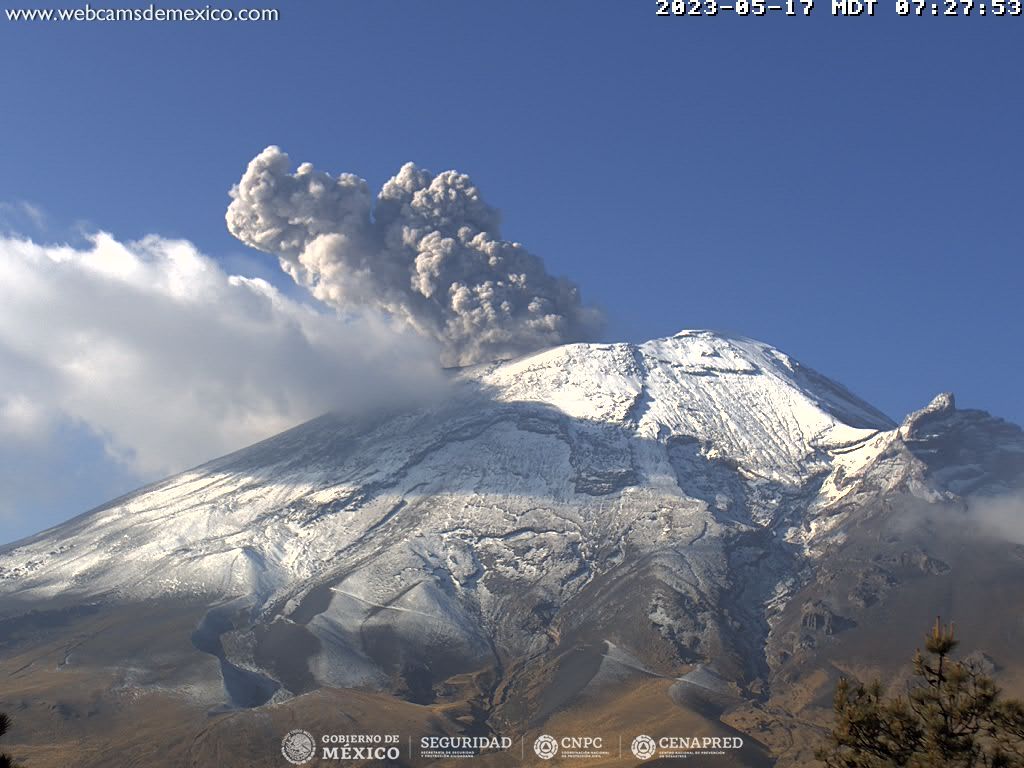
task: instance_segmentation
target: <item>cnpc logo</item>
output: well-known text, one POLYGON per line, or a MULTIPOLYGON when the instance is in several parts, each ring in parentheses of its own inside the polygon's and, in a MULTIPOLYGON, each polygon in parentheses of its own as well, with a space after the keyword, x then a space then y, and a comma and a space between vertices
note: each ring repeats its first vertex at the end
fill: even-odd
POLYGON ((581 736, 565 736, 559 739, 544 733, 535 740, 533 747, 535 754, 542 759, 549 760, 553 758, 561 752, 571 754, 589 753, 603 749, 603 737, 581 736))
POLYGON ((533 746, 535 754, 542 759, 548 760, 553 758, 557 755, 559 747, 556 739, 552 736, 544 734, 536 739, 533 746))

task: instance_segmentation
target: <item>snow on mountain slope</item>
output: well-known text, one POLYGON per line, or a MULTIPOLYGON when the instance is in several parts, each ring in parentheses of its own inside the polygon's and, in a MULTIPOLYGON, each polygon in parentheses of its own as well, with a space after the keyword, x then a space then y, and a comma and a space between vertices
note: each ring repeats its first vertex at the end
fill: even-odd
POLYGON ((203 639, 236 681, 256 676, 240 700, 245 706, 327 685, 392 689, 408 700, 431 701, 433 689, 454 676, 490 667, 502 682, 503 701, 529 700, 532 688, 515 680, 519 660, 555 654, 568 637, 601 638, 663 675, 676 676, 680 664, 711 663, 713 673, 743 688, 770 676, 766 644, 792 597, 814 579, 816 559, 838 542, 861 509, 884 509, 884 494, 905 488, 931 502, 994 480, 981 465, 1009 466, 1023 442, 1017 429, 975 412, 961 412, 941 398, 900 427, 846 390, 766 344, 704 331, 690 331, 642 344, 573 344, 510 361, 452 371, 452 396, 430 408, 344 420, 328 414, 263 442, 160 482, 0 551, 0 612, 11 614, 28 604, 117 604, 184 596, 209 607, 204 626, 220 628, 217 640, 203 639), (968 449, 958 454, 948 440, 952 431, 968 449))
MULTIPOLYGON (((648 702, 652 712, 677 707, 688 717, 747 707, 750 742, 771 736, 783 752, 798 742, 788 735, 810 726, 803 710, 830 699, 834 658, 866 649, 889 665, 890 627, 912 637, 934 612, 976 615, 996 588, 1024 606, 1019 569, 1024 548, 982 525, 985 499, 1024 498, 1024 431, 980 411, 958 410, 946 394, 897 425, 846 390, 766 344, 702 330, 640 344, 573 344, 509 361, 451 371, 451 396, 431 407, 346 419, 328 414, 255 445, 139 490, 48 531, 0 550, 0 651, 32 653, 10 661, 17 675, 42 675, 35 650, 44 634, 56 649, 60 669, 115 681, 106 698, 119 703, 126 692, 169 696, 205 713, 302 700, 320 687, 370 690, 385 703, 440 704, 469 733, 525 732, 574 707, 619 700, 622 691, 649 679, 671 681, 669 696, 648 702), (960 597, 946 574, 970 573, 960 597), (975 573, 988 574, 971 593, 975 573)), ((990 646, 1024 677, 1015 612, 1004 621, 974 615, 973 626, 991 625, 990 646)), ((49 728, 52 706, 42 701, 38 720, 49 728)))
MULTIPOLYGON (((664 446, 675 438, 694 439, 703 459, 733 462, 744 478, 798 486, 830 465, 833 448, 860 442, 891 426, 884 415, 765 344, 704 332, 687 332, 641 345, 568 345, 517 360, 468 370, 458 375, 459 397, 429 412, 400 415, 367 428, 325 417, 246 450, 161 482, 5 551, 0 557, 0 588, 52 595, 59 592, 152 594, 180 590, 270 597, 297 579, 308 577, 407 505, 429 496, 463 508, 485 489, 489 495, 571 505, 574 497, 599 492, 602 483, 657 487, 671 495, 682 496, 664 446), (566 451, 566 442, 515 423, 534 416, 531 405, 549 405, 555 410, 540 417, 578 434, 574 451, 566 451), (556 410, 568 418, 551 420, 556 410), (542 467, 531 460, 544 455, 542 467)), ((465 526, 506 536, 515 524, 494 510, 480 510, 465 526)))
POLYGON ((874 509, 876 498, 904 493, 927 504, 965 506, 976 494, 982 497, 1012 496, 1019 493, 1024 482, 1024 434, 1019 427, 978 410, 957 410, 952 393, 941 393, 925 407, 909 415, 897 429, 879 432, 865 440, 834 451, 829 472, 822 483, 819 493, 786 536, 805 545, 810 553, 821 553, 828 545, 843 541, 845 525, 853 518, 863 518, 866 510, 874 509))
POLYGON ((752 475, 795 484, 814 472, 806 463, 815 460, 816 450, 865 440, 877 431, 894 426, 887 417, 826 378, 806 368, 767 344, 700 331, 685 331, 673 337, 638 345, 568 345, 495 367, 480 378, 496 389, 496 399, 506 402, 541 401, 552 405, 574 418, 632 426, 643 437, 656 440, 674 436, 690 436, 709 446, 715 454, 732 458, 752 475))

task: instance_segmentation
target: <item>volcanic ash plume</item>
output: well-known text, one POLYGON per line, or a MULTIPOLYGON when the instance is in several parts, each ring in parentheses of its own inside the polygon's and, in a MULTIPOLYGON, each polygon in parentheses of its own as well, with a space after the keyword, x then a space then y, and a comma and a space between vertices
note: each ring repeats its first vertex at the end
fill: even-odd
POLYGON ((444 365, 464 365, 507 357, 558 344, 590 338, 600 325, 600 313, 582 305, 576 284, 548 273, 542 260, 515 243, 500 238, 498 212, 485 203, 469 177, 451 170, 435 176, 409 162, 383 186, 374 203, 366 181, 347 172, 335 177, 303 163, 291 174, 289 156, 273 145, 254 158, 232 194, 226 218, 229 231, 245 244, 278 256, 283 269, 321 300, 345 312, 371 308, 401 321, 441 343, 444 365))

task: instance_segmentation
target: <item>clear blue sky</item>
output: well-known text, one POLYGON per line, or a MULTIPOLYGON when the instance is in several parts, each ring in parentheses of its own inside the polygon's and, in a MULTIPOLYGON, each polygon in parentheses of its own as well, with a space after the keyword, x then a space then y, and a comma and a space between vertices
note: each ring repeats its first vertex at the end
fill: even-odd
POLYGON ((1024 178, 1024 17, 897 18, 894 1, 879 5, 873 18, 835 18, 821 1, 809 17, 656 18, 654 0, 578 2, 279 0, 283 21, 259 25, 16 25, 0 19, 0 202, 29 201, 46 210, 50 227, 68 230, 82 221, 128 240, 150 233, 186 238, 235 269, 261 260, 283 288, 272 259, 246 250, 224 230, 227 193, 255 152, 272 143, 324 170, 356 172, 376 187, 409 159, 436 171, 454 167, 468 173, 504 217, 503 233, 545 258, 551 271, 571 276, 608 315, 608 340, 640 340, 698 326, 724 329, 766 340, 843 383, 897 419, 943 390, 954 390, 960 402, 1024 423, 1021 395, 1022 185, 1024 178))

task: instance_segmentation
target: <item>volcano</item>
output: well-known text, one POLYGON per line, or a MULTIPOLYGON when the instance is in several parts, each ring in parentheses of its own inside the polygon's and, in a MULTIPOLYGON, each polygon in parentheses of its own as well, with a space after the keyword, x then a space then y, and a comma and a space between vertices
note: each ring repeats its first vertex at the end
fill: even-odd
MULTIPOLYGON (((463 743, 481 765, 542 765, 566 759, 567 743, 584 765, 668 764, 672 756, 633 749, 636 737, 701 738, 725 747, 700 759, 721 766, 809 766, 839 676, 900 678, 918 639, 937 613, 957 619, 970 646, 1010 692, 1024 689, 1024 539, 985 511, 1024 494, 1024 432, 982 411, 960 410, 946 393, 898 424, 841 386, 765 343, 706 331, 686 332, 641 344, 571 344, 509 361, 452 370, 449 395, 428 407, 345 418, 332 414, 145 488, 0 551, 0 705, 15 721, 8 750, 30 766, 283 766, 282 738, 297 729, 322 737, 396 737, 394 753, 351 752, 348 764, 465 765, 451 749, 463 743), (563 752, 548 759, 533 747, 550 734, 563 752)), ((338 764, 319 749, 309 764, 338 764)))

